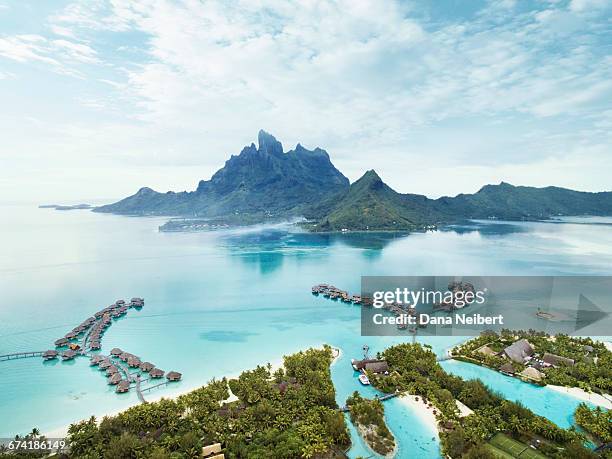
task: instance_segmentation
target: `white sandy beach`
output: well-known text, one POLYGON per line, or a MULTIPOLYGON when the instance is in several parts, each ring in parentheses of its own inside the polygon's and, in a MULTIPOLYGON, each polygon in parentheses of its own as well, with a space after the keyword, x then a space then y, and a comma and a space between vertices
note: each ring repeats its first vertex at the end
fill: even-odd
POLYGON ((424 425, 428 426, 435 435, 438 436, 438 423, 436 417, 433 412, 435 408, 429 407, 424 403, 422 397, 414 395, 405 394, 398 397, 399 401, 415 412, 424 425))
POLYGON ((552 385, 545 386, 556 391, 565 393, 581 400, 588 401, 595 405, 603 407, 607 409, 612 409, 612 401, 609 399, 599 394, 595 393, 591 393, 587 392, 582 389, 574 387, 567 387, 552 385))

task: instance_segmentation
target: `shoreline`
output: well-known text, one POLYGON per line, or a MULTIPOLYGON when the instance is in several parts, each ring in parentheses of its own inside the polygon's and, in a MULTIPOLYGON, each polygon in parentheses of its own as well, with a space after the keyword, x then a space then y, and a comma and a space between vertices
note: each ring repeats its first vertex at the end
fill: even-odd
MULTIPOLYGON (((203 383, 183 388, 179 391, 168 396, 162 393, 146 399, 150 403, 158 402, 161 398, 174 400, 206 385, 210 382, 210 380, 203 383)), ((88 419, 88 417, 82 419, 76 420, 66 425, 49 430, 42 433, 48 438, 63 438, 67 436, 70 425, 88 419)), ((142 404, 139 402, 120 409, 108 412, 91 414, 90 416, 95 416, 98 423, 105 417, 110 417, 115 416, 129 409, 142 404)), ((343 353, 340 348, 329 345, 332 349, 332 360, 330 364, 330 369, 339 359, 343 353)), ((270 363, 272 373, 284 365, 284 356, 262 365, 265 366, 270 363)), ((243 371, 250 370, 246 368, 237 373, 221 376, 220 379, 225 378, 228 380, 238 378, 243 371)), ((227 387, 231 395, 223 402, 231 402, 238 399, 227 387)), ((321 350, 324 345, 308 347, 321 350)))
POLYGON ((433 407, 429 407, 423 402, 423 398, 420 396, 408 394, 404 394, 397 397, 398 400, 416 414, 423 424, 429 427, 433 434, 434 432, 436 437, 439 440, 438 422, 433 412, 435 408, 433 407))
POLYGON ((548 384, 543 387, 547 387, 555 391, 567 394, 571 396, 579 399, 607 409, 612 411, 612 400, 605 397, 603 395, 591 392, 591 393, 585 391, 585 390, 575 387, 567 387, 548 384))

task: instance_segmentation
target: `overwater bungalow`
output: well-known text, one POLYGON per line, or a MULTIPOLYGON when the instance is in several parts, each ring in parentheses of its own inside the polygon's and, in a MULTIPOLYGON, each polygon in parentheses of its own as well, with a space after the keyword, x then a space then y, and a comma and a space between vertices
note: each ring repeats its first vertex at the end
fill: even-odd
POLYGON ((57 340, 54 343, 56 347, 61 347, 66 346, 69 342, 70 341, 66 338, 61 338, 57 340))
POLYGON ((58 355, 58 351, 54 350, 46 350, 42 355, 43 359, 46 360, 51 360, 56 359, 58 355))
POLYGON ((110 354, 114 356, 118 356, 122 354, 123 352, 120 348, 114 347, 110 352, 110 354))
POLYGON ((129 391, 130 386, 129 382, 125 380, 121 380, 118 384, 116 388, 116 392, 119 393, 125 393, 129 391))
POLYGON ((141 361, 138 357, 134 356, 130 356, 127 361, 127 364, 131 367, 136 368, 134 367, 139 367, 142 362, 141 361))
POLYGON ((105 370, 112 366, 113 364, 111 360, 107 358, 106 358, 99 363, 99 367, 101 370, 105 370))
POLYGON ((89 345, 90 349, 93 350, 99 350, 101 349, 101 345, 100 341, 96 340, 92 340, 89 345))
POLYGON ((153 368, 149 373, 150 377, 156 379, 161 378, 164 376, 165 372, 162 370, 158 368, 153 368))
POLYGON ((90 359, 90 364, 94 366, 98 365, 102 361, 106 358, 105 357, 101 355, 93 355, 90 359))
POLYGON ((166 376, 166 378, 170 381, 178 381, 181 379, 182 375, 181 373, 174 371, 170 371, 166 376))
POLYGON ((125 362, 127 361, 129 357, 133 357, 131 356, 133 355, 127 352, 123 352, 117 357, 121 360, 125 362))
POLYGON ((117 373, 113 373, 108 379, 108 384, 115 385, 122 381, 122 377, 121 374, 117 373))
POLYGON ((119 372, 118 368, 114 365, 110 365, 106 370, 106 375, 109 376, 110 376, 114 374, 119 372))
POLYGON ((145 372, 148 372, 155 368, 154 364, 153 364, 150 362, 142 362, 140 365, 140 369, 145 372))
POLYGON ((116 301, 115 304, 116 305, 121 306, 119 305, 123 305, 125 304, 125 300, 121 299, 120 299, 116 301))
POLYGON ((73 359, 76 355, 76 352, 72 350, 67 350, 62 353, 62 359, 65 360, 69 360, 73 359))
POLYGON ((68 332, 65 336, 65 338, 69 340, 72 339, 76 338, 78 334, 72 331, 70 332, 68 332))

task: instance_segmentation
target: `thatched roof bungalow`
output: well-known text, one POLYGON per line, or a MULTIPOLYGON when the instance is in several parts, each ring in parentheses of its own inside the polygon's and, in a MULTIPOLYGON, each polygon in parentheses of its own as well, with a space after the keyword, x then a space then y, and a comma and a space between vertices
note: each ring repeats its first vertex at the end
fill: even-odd
POLYGON ((111 360, 107 358, 104 359, 104 360, 99 363, 99 365, 100 369, 105 370, 112 366, 113 364, 111 360))
POLYGON ((541 381, 545 376, 545 375, 536 369, 532 367, 526 367, 519 375, 532 380, 537 381, 541 381))
POLYGON ((506 374, 512 375, 515 371, 513 365, 509 363, 504 363, 506 364, 501 365, 499 369, 500 372, 506 374))
POLYGON ((60 338, 54 342, 54 345, 57 347, 61 347, 66 346, 69 342, 70 341, 66 338, 60 338))
POLYGON ((118 368, 116 366, 112 365, 106 369, 106 375, 109 376, 110 376, 119 372, 118 368))
POLYGON ((76 352, 72 350, 67 350, 62 353, 62 359, 65 360, 69 360, 73 359, 76 355, 76 352))
POLYGON ((171 371, 167 373, 166 378, 170 381, 178 381, 181 379, 182 375, 181 373, 175 371, 171 371))
POLYGON ((54 350, 46 350, 42 355, 43 359, 48 360, 52 360, 58 357, 58 351, 54 350))
POLYGON ((366 371, 379 374, 388 374, 389 370, 389 369, 388 365, 386 361, 382 360, 383 361, 371 362, 366 363, 364 367, 366 371))
POLYGON ((122 354, 123 352, 120 348, 114 347, 110 352, 110 354, 114 356, 118 356, 122 354))
POLYGON ((140 365, 140 369, 145 372, 148 372, 152 370, 152 369, 156 367, 150 362, 142 362, 140 365))
POLYGON ((127 361, 127 364, 131 367, 136 368, 134 367, 139 367, 142 362, 141 361, 138 357, 134 356, 130 356, 127 361))
POLYGON ((125 380, 121 380, 118 384, 116 388, 116 392, 119 393, 125 393, 129 391, 130 386, 129 382, 125 380))
POLYGON ((504 349, 504 354, 509 358, 515 362, 520 363, 524 363, 526 359, 534 354, 534 349, 532 345, 525 339, 520 339, 504 349))
POLYGON ((155 379, 163 377, 165 373, 164 371, 158 368, 155 368, 149 371, 149 373, 151 378, 155 378, 155 379))
POLYGON ((113 373, 108 379, 108 384, 115 385, 122 381, 122 376, 118 373, 113 373))
POLYGON ((545 353, 542 359, 544 362, 555 367, 562 366, 574 366, 575 363, 573 359, 564 357, 549 353, 545 353))
POLYGON ((90 364, 95 366, 96 365, 97 365, 102 361, 104 360, 104 356, 98 355, 93 355, 90 359, 90 364))

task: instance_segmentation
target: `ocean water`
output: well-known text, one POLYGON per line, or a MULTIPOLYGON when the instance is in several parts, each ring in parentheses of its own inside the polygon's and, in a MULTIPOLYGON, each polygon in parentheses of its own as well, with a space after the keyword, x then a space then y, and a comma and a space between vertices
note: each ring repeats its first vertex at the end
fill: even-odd
MULTIPOLYGON (((284 355, 325 342, 342 349, 343 355, 331 369, 339 405, 356 389, 371 397, 374 389, 360 386, 350 365, 351 358, 361 358, 363 344, 368 344, 372 354, 411 337, 360 337, 360 308, 311 296, 310 285, 324 282, 357 292, 361 275, 551 275, 612 274, 612 219, 578 220, 560 223, 533 223, 479 222, 433 233, 324 235, 300 233, 286 226, 199 233, 159 233, 156 228, 166 219, 116 216, 82 211, 58 211, 30 206, 3 205, 4 224, 0 228, 0 354, 52 348, 52 342, 99 309, 120 298, 145 297, 145 307, 112 324, 102 342, 105 353, 115 346, 136 354, 164 369, 183 372, 183 381, 145 394, 148 399, 173 395, 254 366, 280 360, 284 355)), ((44 363, 37 357, 0 363, 0 438, 30 431, 33 426, 47 432, 92 415, 100 416, 139 403, 134 392, 117 396, 100 372, 89 367, 88 360, 44 363)), ((541 394, 553 392, 547 389, 534 396, 523 382, 500 380, 497 374, 476 368, 465 369, 454 363, 451 371, 481 377, 511 398, 520 398, 529 407, 563 425, 569 425, 576 399, 564 394, 549 395, 550 404, 543 403, 541 394)), ((440 457, 435 434, 419 423, 415 414, 395 399, 385 403, 388 424, 398 439, 401 457, 440 457)), ((440 353, 460 341, 460 337, 421 338, 440 353)), ((352 457, 372 455, 350 426, 353 437, 352 457)))

